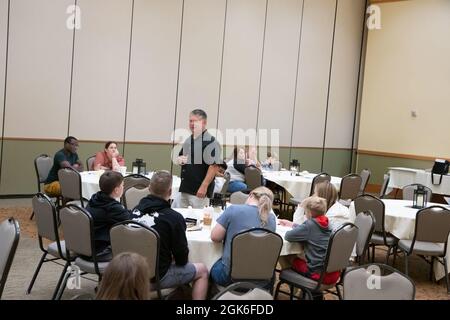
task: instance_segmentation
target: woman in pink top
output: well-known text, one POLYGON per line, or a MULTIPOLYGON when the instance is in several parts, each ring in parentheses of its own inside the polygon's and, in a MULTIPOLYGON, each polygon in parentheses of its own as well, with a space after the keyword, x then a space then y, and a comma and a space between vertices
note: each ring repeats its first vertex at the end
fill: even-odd
POLYGON ((120 166, 125 166, 125 161, 123 157, 119 155, 119 151, 118 151, 116 142, 111 141, 106 143, 104 151, 97 153, 95 158, 94 165, 94 170, 113 170, 118 171, 120 166))

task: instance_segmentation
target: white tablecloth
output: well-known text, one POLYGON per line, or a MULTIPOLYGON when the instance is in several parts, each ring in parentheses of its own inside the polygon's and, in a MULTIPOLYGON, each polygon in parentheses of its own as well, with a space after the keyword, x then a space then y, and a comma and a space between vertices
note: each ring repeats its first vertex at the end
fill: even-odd
MULTIPOLYGON (((213 265, 222 255, 223 251, 223 244, 214 242, 210 239, 211 229, 214 227, 216 218, 222 213, 213 213, 213 222, 211 226, 202 226, 202 230, 192 231, 187 231, 187 237, 189 249, 189 262, 201 262, 205 264, 209 271, 213 265)), ((291 229, 278 225, 276 231, 283 239, 283 246, 280 255, 281 256, 293 254, 299 254, 303 252, 302 247, 299 243, 285 241, 284 238, 285 232, 291 229)), ((203 217, 203 209, 173 209, 179 212, 185 217, 192 217, 201 220, 203 217)))
MULTIPOLYGON (((382 199, 385 205, 385 230, 389 232, 399 239, 407 240, 411 240, 414 235, 416 214, 418 210, 411 207, 413 201, 405 200, 382 199)), ((434 268, 436 279, 440 279, 444 277, 445 272, 441 264, 436 262, 434 268)), ((447 264, 450 270, 450 263, 449 259, 450 255, 450 248, 447 248, 446 258, 447 256, 447 264)), ((354 216, 355 212, 354 202, 352 202, 350 206, 350 211, 354 216)), ((442 204, 432 203, 428 203, 428 206, 438 205, 443 206, 442 204)), ((443 207, 450 208, 449 206, 445 206, 443 207)))
MULTIPOLYGON (((416 169, 397 167, 391 167, 387 169, 389 169, 390 179, 388 187, 401 189, 405 186, 410 184, 417 183, 423 184, 431 189, 433 193, 446 195, 450 195, 450 175, 443 176, 442 181, 440 185, 433 185, 431 177, 431 172, 426 171, 421 169, 416 169)), ((438 184, 440 176, 438 175, 434 175, 434 182, 438 184)))
MULTIPOLYGON (((82 196, 89 200, 94 193, 100 191, 99 186, 99 181, 102 171, 86 171, 80 172, 82 183, 82 196)), ((178 192, 181 180, 178 176, 173 176, 172 197, 178 192)), ((151 178, 152 173, 148 173, 145 177, 151 178)))
MULTIPOLYGON (((303 199, 309 196, 311 187, 312 181, 316 174, 303 174, 299 176, 291 175, 290 171, 269 171, 263 173, 264 178, 277 184, 284 188, 288 192, 295 198, 303 199)), ((337 177, 331 177, 331 182, 339 191, 341 180, 341 178, 337 177)))

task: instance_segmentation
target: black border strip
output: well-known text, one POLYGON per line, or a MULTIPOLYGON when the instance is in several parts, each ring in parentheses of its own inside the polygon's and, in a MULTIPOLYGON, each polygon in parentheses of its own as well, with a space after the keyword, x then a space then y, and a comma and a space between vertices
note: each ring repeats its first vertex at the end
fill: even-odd
POLYGON ((298 53, 296 71, 296 75, 294 93, 293 110, 292 114, 291 135, 289 151, 289 163, 286 165, 290 165, 292 154, 292 149, 294 126, 295 113, 296 107, 297 95, 298 79, 300 64, 301 45, 302 39, 303 26, 304 10, 304 5, 306 0, 303 0, 302 5, 301 18, 300 23, 299 36, 298 49, 298 53))
MULTIPOLYGON (((176 128, 177 115, 178 103, 178 97, 179 87, 180 77, 181 57, 182 45, 183 31, 184 15, 185 1, 183 0, 182 3, 182 10, 181 15, 180 30, 179 51, 178 61, 177 80, 176 86, 175 105, 175 109, 173 127, 174 132, 176 128)), ((171 169, 170 171, 172 174, 173 170, 173 163, 172 159, 170 159, 171 163, 171 169)), ((172 139, 172 150, 174 149, 175 143, 174 139, 172 139)))
POLYGON ((135 4, 135 0, 132 0, 131 22, 130 31, 129 53, 128 66, 127 82, 126 101, 125 109, 124 128, 123 140, 122 149, 122 154, 125 158, 125 147, 127 124, 128 107, 129 99, 130 77, 131 70, 132 48, 133 34, 134 16, 135 4))
POLYGON ((2 171, 3 159, 3 146, 4 146, 3 142, 4 138, 5 122, 6 105, 7 91, 7 86, 8 68, 9 48, 9 44, 10 22, 10 11, 11 5, 10 0, 8 0, 7 19, 6 42, 5 66, 5 76, 4 91, 3 108, 2 131, 1 135, 0 158, 0 186, 1 184, 2 171))
POLYGON ((338 4, 338 0, 336 0, 335 11, 334 23, 332 41, 331 53, 330 62, 329 76, 327 94, 327 100, 325 117, 323 141, 322 150, 321 172, 323 172, 324 159, 325 155, 325 149, 326 137, 327 129, 328 115, 329 105, 330 95, 331 81, 333 65, 333 60, 334 50, 335 40, 336 26, 337 18, 338 4))
MULTIPOLYGON (((365 63, 362 66, 363 60, 363 56, 365 57, 366 52, 364 50, 366 41, 366 12, 368 5, 368 0, 366 0, 364 8, 363 17, 361 44, 360 55, 358 75, 357 88, 355 101, 354 118, 353 124, 352 141, 351 149, 350 160, 349 166, 350 168, 349 172, 351 172, 353 168, 353 159, 355 139, 356 127, 356 123, 358 111, 358 104, 360 107, 362 100, 362 94, 360 98, 361 79, 364 75, 365 63)), ((355 172, 356 170, 356 163, 355 165, 355 172)), ((361 80, 364 82, 364 79, 361 80)))

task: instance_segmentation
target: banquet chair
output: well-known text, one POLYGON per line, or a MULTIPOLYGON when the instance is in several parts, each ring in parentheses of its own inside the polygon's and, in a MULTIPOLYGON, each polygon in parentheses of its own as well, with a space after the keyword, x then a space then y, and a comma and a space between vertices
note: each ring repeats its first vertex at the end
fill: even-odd
MULTIPOLYGON (((327 181, 331 183, 331 177, 328 173, 324 172, 317 174, 313 179, 311 185, 309 196, 311 196, 314 194, 315 186, 320 183, 327 181)), ((304 199, 295 198, 291 198, 289 201, 288 206, 288 210, 289 210, 291 206, 295 211, 295 207, 299 205, 304 199)))
POLYGON ((78 205, 84 208, 85 207, 84 202, 88 202, 88 199, 83 198, 82 193, 82 187, 81 176, 79 172, 69 167, 59 169, 58 174, 58 178, 60 183, 61 189, 61 194, 66 205, 67 203, 78 205))
POLYGON ((412 240, 405 240, 401 239, 398 243, 398 249, 405 254, 405 274, 408 275, 408 259, 410 255, 415 254, 421 257, 430 264, 430 278, 432 278, 433 270, 433 265, 434 259, 438 258, 438 261, 444 266, 445 272, 445 277, 447 288, 447 292, 450 293, 449 280, 446 255, 449 235, 450 231, 450 210, 440 206, 433 206, 419 210, 416 215, 415 224, 414 236, 412 240), (427 261, 426 257, 431 257, 431 259, 427 261))
POLYGON ((37 193, 32 200, 32 206, 36 216, 36 221, 39 247, 43 253, 34 273, 26 293, 30 294, 37 277, 43 264, 47 262, 52 262, 59 264, 55 261, 62 259, 65 261, 67 259, 65 245, 65 241, 61 241, 58 232, 58 223, 57 210, 56 208, 48 196, 42 193, 37 193), (44 239, 52 241, 44 248, 44 239), (46 258, 49 254, 52 258, 46 258))
MULTIPOLYGON (((34 159, 34 164, 37 180, 37 188, 39 194, 41 191, 41 184, 44 184, 52 167, 53 163, 53 159, 46 154, 42 154, 40 155, 34 159)), ((60 197, 56 197, 55 204, 59 207, 60 197)), ((34 216, 34 210, 30 216, 30 220, 32 220, 34 216)))
POLYGON ((149 195, 149 189, 147 188, 139 189, 133 186, 133 187, 128 188, 123 194, 123 203, 125 207, 129 210, 133 210, 139 203, 141 199, 149 195))
POLYGON ((86 161, 86 170, 89 171, 94 171, 94 164, 96 156, 94 155, 89 157, 88 157, 86 161))
POLYGON ((230 276, 233 282, 245 281, 254 283, 261 287, 269 286, 272 293, 275 269, 283 244, 283 239, 276 233, 263 228, 254 228, 238 233, 232 238, 231 245, 230 268, 230 276))
POLYGON ((92 217, 88 211, 76 205, 68 204, 60 210, 60 218, 62 231, 64 235, 67 259, 66 264, 58 282, 58 285, 53 295, 53 299, 60 300, 66 287, 68 280, 71 275, 67 270, 70 266, 72 270, 78 267, 80 275, 89 274, 94 274, 98 276, 98 283, 102 278, 102 274, 110 262, 99 262, 95 253, 94 234, 94 225, 92 217))
POLYGON ((20 234, 20 229, 18 221, 17 221, 12 217, 3 221, 0 225, 0 300, 2 295, 5 285, 16 251, 19 242, 20 234))
POLYGON ((386 197, 386 193, 388 188, 388 186, 390 179, 390 175, 388 174, 384 174, 383 179, 383 183, 381 189, 380 188, 379 198, 382 199, 386 197))
MULTIPOLYGON (((357 215, 362 212, 370 211, 373 215, 375 219, 375 228, 368 247, 372 247, 372 262, 374 262, 375 254, 375 247, 378 246, 383 245, 388 247, 386 258, 386 264, 388 264, 389 258, 391 254, 396 252, 397 242, 398 244, 398 239, 394 236, 385 230, 385 204, 379 199, 371 195, 362 195, 354 199, 355 211, 357 215)), ((396 255, 394 253, 393 264, 394 266, 395 264, 396 255)))
POLYGON ((214 300, 273 300, 271 293, 258 287, 258 286, 253 283, 249 282, 238 282, 230 285, 222 290, 211 299, 214 300))
POLYGON ((140 174, 131 174, 124 177, 124 190, 126 190, 131 187, 135 187, 139 189, 147 188, 150 184, 150 179, 140 174))
POLYGON ((355 199, 359 194, 362 182, 362 179, 360 175, 356 174, 352 173, 354 174, 349 174, 343 177, 341 181, 339 195, 339 202, 348 207, 353 199, 355 199))
MULTIPOLYGON (((305 295, 311 298, 314 296, 321 295, 325 291, 326 291, 338 285, 336 284, 323 284, 323 280, 325 273, 329 273, 338 271, 342 273, 347 268, 352 251, 357 239, 358 229, 353 223, 345 223, 333 230, 328 243, 325 260, 324 259, 323 270, 318 281, 306 277, 297 272, 292 269, 285 269, 281 271, 275 293, 275 299, 277 299, 279 292, 289 294, 291 301, 294 297, 294 287, 302 289, 302 299, 305 295), (288 284, 289 288, 289 292, 281 291, 280 286, 284 283, 288 284)), ((340 291, 336 289, 338 297, 340 297, 340 291)))
POLYGON ((381 264, 369 264, 354 268, 346 273, 343 285, 344 286, 343 299, 346 300, 414 300, 415 296, 415 284, 411 278, 395 269, 387 265, 381 264))
POLYGON ((404 186, 402 190, 402 196, 403 200, 408 200, 413 201, 414 197, 414 191, 418 189, 419 186, 423 186, 425 190, 426 194, 426 202, 430 202, 431 200, 432 194, 432 190, 428 187, 424 186, 420 184, 409 184, 411 185, 404 186))
POLYGON ((157 293, 159 300, 175 289, 172 288, 161 290, 160 286, 159 271, 159 260, 160 240, 158 232, 154 229, 143 224, 135 221, 128 220, 115 224, 110 231, 111 244, 113 255, 113 257, 123 252, 132 252, 142 255, 146 260, 149 266, 150 272, 150 277, 149 281, 153 278, 152 287, 153 293, 157 293))
POLYGON ((360 174, 361 179, 362 179, 359 192, 359 195, 361 195, 365 193, 365 190, 366 188, 371 175, 371 171, 368 169, 363 169, 360 174))
POLYGON ((261 170, 253 166, 250 166, 245 168, 245 182, 247 186, 247 190, 250 191, 262 185, 262 177, 261 170))

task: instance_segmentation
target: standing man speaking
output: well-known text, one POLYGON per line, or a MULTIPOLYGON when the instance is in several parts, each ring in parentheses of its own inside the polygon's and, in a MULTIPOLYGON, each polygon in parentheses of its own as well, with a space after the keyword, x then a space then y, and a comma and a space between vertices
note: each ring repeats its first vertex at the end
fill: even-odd
POLYGON ((214 180, 219 168, 217 165, 222 163, 220 145, 212 135, 210 135, 206 128, 207 122, 207 116, 206 112, 200 109, 196 109, 190 112, 189 119, 189 128, 192 134, 184 142, 178 158, 178 164, 181 165, 181 184, 179 190, 181 194, 179 204, 182 207, 192 206, 194 208, 202 208, 209 205, 209 198, 212 197, 214 189, 214 180))

